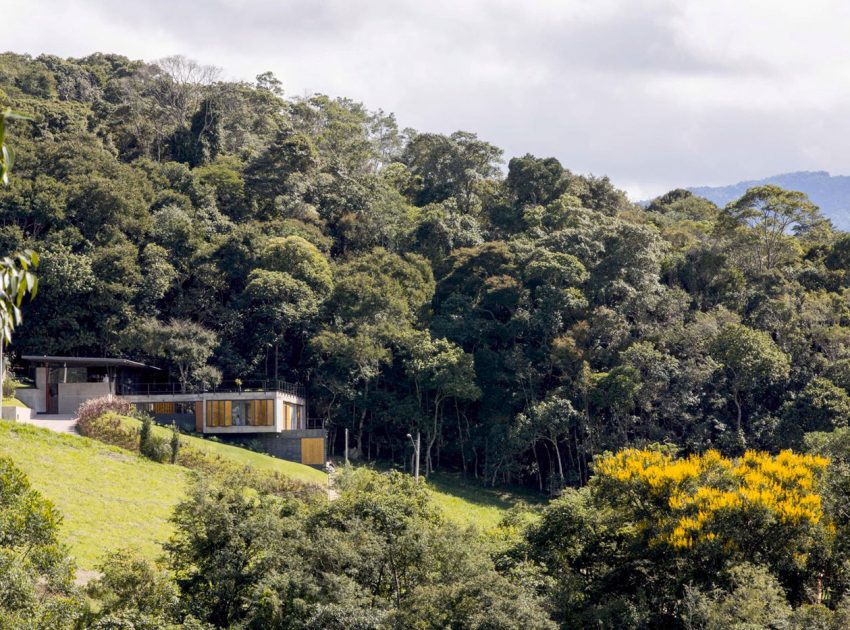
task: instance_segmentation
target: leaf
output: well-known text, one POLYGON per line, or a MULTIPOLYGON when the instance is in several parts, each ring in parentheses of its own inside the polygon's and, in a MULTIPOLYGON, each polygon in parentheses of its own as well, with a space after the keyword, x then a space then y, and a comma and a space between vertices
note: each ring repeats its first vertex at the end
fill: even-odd
POLYGON ((2 147, 3 161, 5 169, 12 169, 14 162, 14 152, 10 146, 4 144, 2 147))
POLYGON ((7 109, 3 116, 5 119, 9 120, 34 121, 33 117, 23 113, 7 109))

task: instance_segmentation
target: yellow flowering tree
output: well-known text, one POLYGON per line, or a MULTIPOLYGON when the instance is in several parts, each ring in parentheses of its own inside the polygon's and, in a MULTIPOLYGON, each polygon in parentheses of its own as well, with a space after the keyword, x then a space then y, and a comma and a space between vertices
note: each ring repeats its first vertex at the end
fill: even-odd
POLYGON ((553 578, 552 600, 558 602, 560 619, 568 626, 624 626, 665 627, 679 623, 685 593, 695 588, 699 593, 728 588, 729 570, 744 564, 760 567, 778 580, 792 604, 819 599, 823 589, 825 572, 830 559, 823 556, 836 532, 822 505, 821 492, 829 460, 823 456, 783 451, 776 455, 750 451, 733 460, 713 451, 678 458, 671 449, 629 449, 597 457, 589 484, 580 490, 569 490, 545 510, 542 520, 528 532, 528 554, 542 564, 553 578))
POLYGON ((758 536, 764 536, 763 545, 778 542, 783 545, 821 523, 823 515, 818 485, 829 461, 823 457, 784 451, 775 456, 750 450, 737 460, 726 459, 715 451, 678 458, 660 451, 626 449, 615 454, 602 457, 596 463, 594 485, 605 497, 624 508, 640 529, 648 533, 648 544, 666 545, 679 551, 718 546, 724 553, 737 552, 747 554, 764 550, 753 547, 758 536))

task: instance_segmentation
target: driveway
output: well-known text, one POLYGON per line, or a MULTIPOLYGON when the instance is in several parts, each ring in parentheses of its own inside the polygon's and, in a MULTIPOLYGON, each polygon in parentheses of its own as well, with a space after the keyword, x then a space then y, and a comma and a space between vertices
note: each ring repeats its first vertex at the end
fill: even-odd
POLYGON ((67 414, 36 414, 29 421, 23 422, 25 423, 52 430, 61 433, 66 433, 77 434, 76 425, 76 419, 75 415, 67 414))

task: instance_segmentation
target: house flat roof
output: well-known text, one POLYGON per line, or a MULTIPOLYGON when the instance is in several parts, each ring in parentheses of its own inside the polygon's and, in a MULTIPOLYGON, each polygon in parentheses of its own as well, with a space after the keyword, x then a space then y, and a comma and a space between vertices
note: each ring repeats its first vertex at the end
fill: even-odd
POLYGON ((91 357, 57 356, 47 355, 22 355, 22 360, 33 363, 52 364, 66 366, 118 367, 124 367, 159 370, 159 368, 123 358, 91 357))

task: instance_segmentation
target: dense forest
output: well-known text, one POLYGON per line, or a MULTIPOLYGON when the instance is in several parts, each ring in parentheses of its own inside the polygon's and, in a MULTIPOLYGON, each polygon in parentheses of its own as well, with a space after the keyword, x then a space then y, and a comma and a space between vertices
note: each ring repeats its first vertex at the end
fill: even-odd
POLYGON ((407 468, 412 460, 408 433, 422 432, 425 471, 451 470, 488 485, 515 483, 559 496, 544 508, 511 511, 496 531, 465 530, 445 521, 425 488, 404 474, 345 469, 336 501, 281 489, 245 475, 202 477, 174 514, 175 534, 165 545, 164 569, 122 551, 106 559, 84 602, 72 585, 73 569, 57 537, 60 518, 10 463, 0 459, 0 627, 193 628, 647 628, 845 628, 850 614, 850 236, 834 229, 804 194, 770 185, 754 187, 724 208, 679 189, 638 207, 606 178, 574 174, 553 157, 509 156, 469 131, 443 135, 399 128, 394 116, 343 98, 285 96, 280 80, 266 72, 253 83, 222 81, 218 71, 178 56, 147 63, 104 53, 78 59, 0 54, 0 103, 34 118, 9 122, 5 139, 17 155, 8 186, 0 187, 0 249, 39 252, 39 290, 15 333, 11 352, 126 356, 159 364, 187 389, 277 379, 305 383, 312 414, 325 420, 337 456, 343 428, 350 430, 358 459, 407 468))
POLYGON ((489 483, 520 482, 545 490, 586 484, 592 455, 628 446, 669 443, 689 454, 715 448, 724 455, 801 446, 804 433, 844 425, 850 410, 850 237, 835 231, 803 194, 770 186, 755 188, 724 209, 678 189, 638 208, 606 178, 573 174, 555 158, 511 157, 469 131, 443 135, 399 128, 394 116, 339 97, 286 98, 280 81, 267 72, 251 83, 221 81, 217 70, 177 56, 151 64, 102 53, 76 60, 8 54, 0 56, 0 102, 36 119, 12 124, 6 137, 17 153, 13 179, 0 193, 0 246, 5 252, 31 248, 41 254, 40 291, 14 338, 14 353, 121 355, 166 364, 185 387, 206 387, 219 381, 281 379, 308 384, 311 414, 325 419, 338 455, 342 428, 349 428, 360 458, 410 464, 409 432, 422 431, 424 468, 458 470, 489 483))

